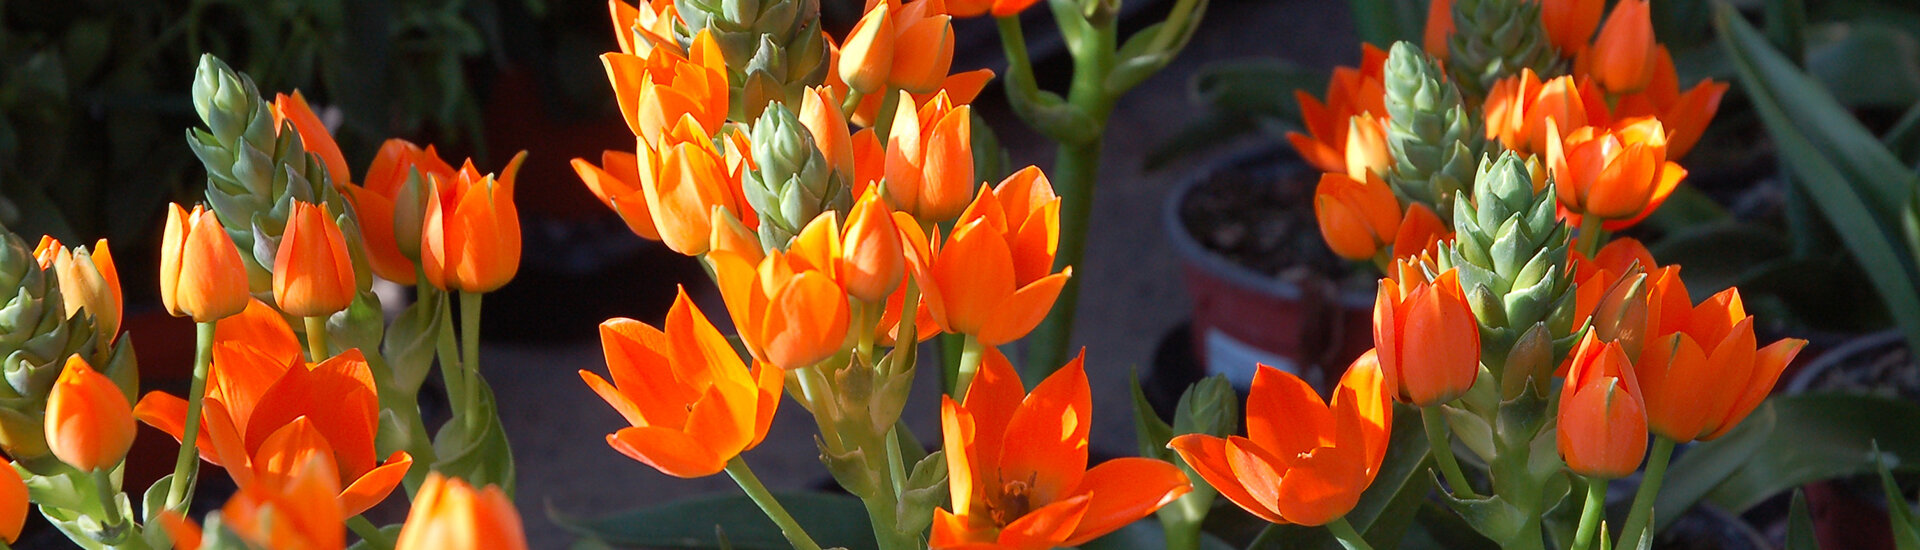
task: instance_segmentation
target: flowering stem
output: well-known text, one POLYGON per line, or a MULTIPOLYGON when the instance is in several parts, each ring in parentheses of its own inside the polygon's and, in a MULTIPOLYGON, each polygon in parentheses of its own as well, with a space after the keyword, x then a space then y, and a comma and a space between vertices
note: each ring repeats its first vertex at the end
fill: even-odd
MULTIPOLYGON (((471 416, 477 409, 479 402, 480 369, 479 360, 480 327, 481 304, 483 293, 461 291, 460 295, 461 307, 461 322, 460 339, 462 346, 462 368, 465 378, 465 401, 462 416, 471 416)), ((468 418, 469 422, 481 422, 479 418, 468 418)))
POLYGON ((1330 532, 1338 539, 1342 546, 1348 550, 1371 550, 1373 549, 1343 516, 1334 520, 1326 525, 1330 532))
POLYGON ((1637 491, 1627 519, 1623 526, 1619 549, 1638 548, 1641 539, 1650 526, 1653 505, 1676 443, 1673 439, 1663 436, 1656 436, 1641 483, 1637 491))
POLYGON ((326 322, 326 316, 304 317, 304 321, 307 337, 309 360, 316 363, 323 361, 329 356, 327 352, 328 348, 326 322))
POLYGON ((965 335, 952 394, 963 403, 967 390, 979 367, 984 356, 985 347, 973 334, 965 335))
POLYGON ((728 463, 725 470, 736 482, 753 502, 779 527, 782 533, 797 550, 820 550, 820 546, 814 541, 766 488, 740 456, 735 455, 728 463))
POLYGON ((1591 548, 1596 530, 1603 518, 1607 487, 1607 481, 1599 478, 1587 478, 1587 495, 1572 547, 1573 550, 1587 550, 1591 548))
POLYGON ((197 322, 196 352, 188 403, 188 410, 179 452, 165 502, 165 508, 185 515, 198 464, 197 441, 201 424, 202 408, 215 334, 215 322, 197 322))
MULTIPOLYGON (((465 405, 462 401, 467 394, 465 377, 459 354, 459 345, 455 338, 451 322, 442 323, 442 329, 436 340, 436 352, 440 365, 440 369, 450 407, 456 414, 466 409, 465 405)), ((450 300, 441 300, 441 319, 451 319, 450 300)), ((436 288, 430 291, 439 292, 436 288)))
POLYGON ((1600 245, 1604 231, 1603 220, 1597 216, 1589 215, 1584 215, 1579 228, 1578 241, 1578 250, 1588 258, 1592 258, 1600 245))
POLYGON ((890 86, 882 89, 883 96, 881 106, 875 116, 875 124, 873 128, 876 136, 883 144, 887 142, 895 114, 899 107, 899 91, 890 86))
POLYGON ((126 539, 127 529, 119 505, 119 492, 115 487, 112 477, 112 468, 104 467, 93 470, 90 475, 103 510, 102 526, 104 534, 111 540, 101 540, 111 545, 126 539))
POLYGON ((1422 415, 1427 436, 1429 440, 1430 454, 1434 457, 1447 483, 1457 497, 1465 499, 1475 499, 1482 498, 1473 489, 1464 475, 1452 450, 1449 431, 1444 416, 1444 412, 1438 404, 1422 408, 1422 415))
POLYGON ((392 550, 395 541, 390 540, 378 527, 374 525, 362 515, 355 515, 346 521, 347 526, 362 539, 366 546, 374 550, 392 550))

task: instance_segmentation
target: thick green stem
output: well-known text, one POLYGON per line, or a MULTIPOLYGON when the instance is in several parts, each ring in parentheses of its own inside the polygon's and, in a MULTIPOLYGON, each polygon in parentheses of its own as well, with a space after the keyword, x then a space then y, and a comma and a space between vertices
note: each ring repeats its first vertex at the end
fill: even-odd
POLYGON ((1422 407, 1422 415, 1426 434, 1429 440, 1430 454, 1434 457, 1439 468, 1449 487, 1457 498, 1470 499, 1482 498, 1471 486, 1460 467, 1454 454, 1450 438, 1450 432, 1440 405, 1422 407))
POLYGON ((1588 258, 1593 258, 1601 244, 1603 235, 1605 231, 1603 225, 1604 220, 1597 216, 1584 215, 1579 230, 1577 246, 1579 251, 1588 258))
POLYGON ((347 526, 366 543, 367 547, 373 550, 392 550, 395 541, 390 540, 382 531, 363 516, 357 515, 347 519, 347 526))
POLYGON ((103 467, 90 472, 92 482, 96 490, 96 496, 102 506, 103 514, 101 521, 103 529, 113 540, 101 541, 114 544, 126 539, 129 528, 119 506, 119 492, 115 487, 112 477, 112 468, 103 467))
POLYGON ((882 90, 883 95, 881 106, 875 116, 875 123, 873 127, 876 136, 882 143, 886 143, 890 134, 890 130, 899 106, 900 95, 899 90, 888 87, 882 90))
POLYGON ((215 322, 197 322, 196 354, 188 400, 188 409, 181 444, 165 502, 165 508, 183 514, 187 512, 191 491, 198 468, 197 440, 201 425, 202 407, 211 360, 211 351, 215 337, 215 322))
MULTIPOLYGON (((366 356, 369 367, 375 378, 377 390, 383 411, 391 411, 399 425, 399 433, 392 436, 400 439, 398 448, 406 450, 414 462, 406 476, 404 486, 410 498, 424 481, 437 459, 419 407, 417 392, 404 391, 395 386, 394 374, 383 356, 377 353, 366 356)), ((391 450, 383 450, 383 455, 391 450)))
POLYGON ((327 337, 326 320, 325 316, 304 317, 308 348, 309 360, 316 363, 323 361, 329 357, 327 337))
POLYGON ((1595 533, 1605 514, 1604 509, 1607 487, 1607 481, 1599 478, 1590 478, 1586 480, 1588 485, 1586 499, 1572 548, 1574 550, 1587 550, 1592 548, 1595 533))
POLYGON ((782 533, 797 550, 817 550, 821 548, 765 487, 740 456, 736 456, 728 462, 725 470, 736 482, 753 502, 780 528, 782 533))
POLYGON ((1326 525, 1330 532, 1338 539, 1342 546, 1348 550, 1371 550, 1371 546, 1364 539, 1343 516, 1334 520, 1326 525))
POLYGON ((1655 499, 1661 485, 1676 442, 1664 436, 1656 436, 1647 465, 1627 519, 1623 526, 1620 543, 1616 548, 1627 549, 1637 548, 1643 535, 1648 534, 1655 499))
MULTIPOLYGON (((461 322, 460 339, 462 346, 462 367, 465 372, 466 410, 462 411, 462 417, 472 417, 479 405, 480 371, 479 354, 481 305, 483 294, 479 293, 461 291, 460 295, 461 305, 461 322)), ((469 418, 469 422, 481 422, 480 418, 469 418)))
POLYGON ((1161 521, 1164 533, 1164 542, 1166 550, 1200 550, 1201 526, 1199 522, 1171 522, 1161 521))
POLYGON ((1268 523, 1246 547, 1246 550, 1254 550, 1269 547, 1275 545, 1282 532, 1281 524, 1268 523))
POLYGON ((954 385, 951 395, 963 402, 968 388, 977 372, 985 353, 985 347, 974 335, 965 335, 954 385))
MULTIPOLYGON (((460 413, 469 407, 464 401, 468 393, 466 389, 468 383, 460 356, 459 345, 451 322, 441 324, 442 329, 436 339, 436 353, 443 382, 446 391, 449 408, 453 410, 457 420, 460 413)), ((451 319, 451 300, 442 300, 440 316, 444 319, 451 319)))
MULTIPOLYGON (((1062 202, 1060 218, 1060 235, 1056 267, 1063 269, 1081 264, 1085 255, 1094 183, 1097 178, 1102 139, 1095 139, 1093 143, 1082 145, 1060 145, 1050 177, 1062 202)), ((1029 381, 1039 381, 1066 363, 1081 284, 1078 278, 1069 278, 1048 315, 1032 333, 1028 341, 1029 349, 1023 369, 1029 381)))

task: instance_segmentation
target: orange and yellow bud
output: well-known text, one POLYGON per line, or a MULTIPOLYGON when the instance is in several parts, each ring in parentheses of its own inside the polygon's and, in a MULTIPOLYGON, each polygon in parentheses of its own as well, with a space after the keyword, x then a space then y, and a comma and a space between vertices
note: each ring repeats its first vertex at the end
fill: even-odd
POLYGON ((855 172, 854 151, 846 117, 831 89, 823 86, 810 87, 804 92, 798 118, 813 136, 816 148, 833 169, 847 179, 853 179, 855 172))
POLYGON ((1504 79, 1495 84, 1484 104, 1486 137, 1491 140, 1497 139, 1506 148, 1525 154, 1542 154, 1549 148, 1548 141, 1554 139, 1546 123, 1551 119, 1557 128, 1563 131, 1591 125, 1604 127, 1608 116, 1607 106, 1597 87, 1588 80, 1577 81, 1571 76, 1555 77, 1544 82, 1530 69, 1523 69, 1521 74, 1504 79))
POLYGON ((849 34, 845 44, 841 46, 836 65, 837 74, 849 88, 863 94, 879 94, 891 88, 916 93, 934 92, 948 76, 954 52, 954 34, 951 22, 952 16, 944 12, 946 4, 938 0, 920 0, 912 2, 885 0, 870 3, 867 11, 849 34))
POLYGON ((1451 269, 1438 275, 1431 283, 1404 282, 1388 278, 1380 280, 1374 311, 1374 332, 1379 364, 1387 385, 1397 400, 1422 407, 1447 403, 1465 393, 1478 375, 1480 354, 1478 326, 1458 281, 1458 272, 1451 269))
POLYGON ((1737 425, 1768 396, 1782 371, 1805 345, 1805 339, 1783 339, 1757 349, 1752 317, 1746 313, 1737 289, 1728 288, 1687 311, 1676 312, 1666 309, 1660 329, 1672 332, 1655 334, 1633 369, 1645 392, 1648 425, 1652 432, 1679 442, 1719 438, 1737 425))
POLYGON ((1391 171, 1394 160, 1389 151, 1385 137, 1385 118, 1376 118, 1372 113, 1361 113, 1350 119, 1345 150, 1346 172, 1349 177, 1357 181, 1367 181, 1369 177, 1384 178, 1391 171))
POLYGON ((886 85, 895 50, 893 26, 893 13, 898 6, 890 2, 878 2, 866 12, 849 33, 845 43, 840 48, 835 70, 840 78, 851 90, 864 94, 881 93, 886 85))
POLYGON ((192 317, 196 322, 210 322, 242 311, 248 303, 248 277, 238 249, 213 213, 197 204, 189 214, 176 203, 171 205, 163 237, 160 264, 160 285, 163 304, 172 315, 192 317))
POLYGON ((753 228, 758 219, 739 192, 739 178, 746 167, 744 155, 736 162, 731 150, 724 152, 714 144, 713 139, 690 117, 684 117, 661 141, 644 145, 638 168, 641 194, 646 204, 628 214, 629 195, 609 194, 607 199, 625 218, 643 211, 649 213, 660 240, 671 249, 684 255, 696 256, 707 252, 712 231, 711 214, 713 206, 725 207, 753 228))
POLYGON ((43 236, 35 251, 41 268, 53 271, 57 276, 67 316, 71 316, 83 309, 93 316, 96 327, 109 343, 117 337, 122 313, 122 292, 116 268, 106 239, 97 240, 91 252, 84 246, 69 249, 50 236, 43 236))
POLYGON ((68 358, 48 397, 44 427, 49 449, 61 461, 83 472, 89 472, 118 465, 130 449, 136 430, 131 406, 126 396, 110 379, 94 370, 81 356, 76 354, 68 358))
POLYGON ((1345 150, 1349 140, 1347 135, 1352 117, 1362 113, 1369 113, 1382 120, 1388 116, 1384 102, 1383 74, 1387 53, 1369 44, 1363 44, 1363 60, 1359 67, 1339 67, 1334 70, 1323 103, 1304 90, 1294 91, 1307 133, 1289 132, 1287 138, 1303 159, 1322 172, 1345 172, 1347 168, 1345 150))
POLYGON ((1637 470, 1646 454, 1648 443, 1648 419, 1630 359, 1617 343, 1600 341, 1595 335, 1587 334, 1576 351, 1571 368, 1563 386, 1558 413, 1557 440, 1559 450, 1569 470, 1580 475, 1603 479, 1612 479, 1626 476, 1637 470))
POLYGON ((600 324, 601 339, 612 382, 584 369, 579 374, 592 389, 622 415, 630 425, 606 437, 610 447, 666 474, 684 478, 702 477, 722 471, 729 460, 758 444, 765 436, 780 399, 784 374, 781 369, 758 361, 750 371, 725 339, 681 288, 663 324, 664 331, 632 319, 614 318, 600 324))
POLYGON ((440 157, 432 144, 424 148, 398 138, 385 141, 369 166, 362 185, 341 185, 342 192, 354 205, 368 261, 374 275, 402 285, 411 285, 417 282, 418 261, 427 187, 434 178, 452 179, 457 171, 440 157))
MULTIPOLYGON (((1625 122, 1620 128, 1612 130, 1588 126, 1575 129, 1563 138, 1549 140, 1546 155, 1561 207, 1578 216, 1598 216, 1610 222, 1605 227, 1610 230, 1626 227, 1638 222, 1664 202, 1687 173, 1685 169, 1667 159, 1666 135, 1658 119, 1643 118, 1625 122)), ((1560 132, 1549 120, 1550 133, 1560 132)))
POLYGON ((945 331, 972 335, 985 345, 998 345, 1016 340, 1034 329, 1050 309, 1072 272, 1071 266, 1054 273, 1059 235, 1059 212, 1061 203, 1042 171, 1031 166, 1014 173, 991 190, 983 189, 961 216, 945 243, 928 243, 915 231, 906 231, 912 250, 910 263, 934 318, 945 331))
POLYGON ((501 487, 490 485, 476 489, 460 479, 432 473, 421 487, 395 544, 395 550, 525 550, 528 546, 520 515, 501 487))
POLYGON ((483 293, 495 290, 509 282, 517 273, 522 251, 520 224, 514 199, 515 179, 526 154, 523 150, 497 175, 481 175, 469 160, 451 180, 433 180, 427 202, 427 211, 422 232, 422 267, 428 282, 441 289, 483 293))
POLYGON ((608 0, 609 9, 616 38, 623 53, 647 56, 656 46, 678 48, 673 38, 675 25, 681 22, 674 2, 643 0, 636 5, 628 4, 623 0, 608 0))
POLYGON ((1622 0, 1613 9, 1591 47, 1583 51, 1578 59, 1576 71, 1592 76, 1603 89, 1612 94, 1626 94, 1640 91, 1649 85, 1655 70, 1657 49, 1653 32, 1649 0, 1622 0))
POLYGON ((1304 381, 1287 372, 1264 365, 1258 366, 1245 407, 1247 436, 1218 437, 1202 434, 1179 435, 1168 444, 1205 480, 1236 505, 1269 522, 1320 526, 1347 515, 1380 471, 1392 426, 1392 404, 1374 353, 1368 352, 1355 361, 1342 377, 1329 404, 1304 381))
POLYGON ((273 293, 280 310, 293 317, 317 317, 330 315, 347 308, 356 295, 356 280, 349 252, 342 232, 324 206, 295 201, 276 254, 273 277, 273 293))
POLYGON ((1606 0, 1540 0, 1541 7, 1540 16, 1542 24, 1546 29, 1549 42, 1553 44, 1563 58, 1573 58, 1586 49, 1599 23, 1606 4, 1606 0))
MULTIPOLYGON (((339 480, 332 473, 337 467, 326 453, 305 452, 289 449, 295 453, 277 457, 290 462, 284 466, 288 473, 281 483, 270 485, 262 484, 245 487, 225 504, 220 511, 221 526, 256 547, 297 550, 339 550, 345 548, 345 521, 348 516, 331 503, 330 495, 340 492, 339 480)), ((177 548, 198 548, 198 528, 182 517, 166 522, 177 548)))
POLYGON ((718 286, 744 343, 755 358, 783 369, 805 368, 836 354, 845 343, 851 315, 847 293, 837 276, 842 256, 836 212, 829 211, 816 218, 799 232, 788 251, 776 250, 755 262, 750 254, 717 249, 707 254, 718 286))
POLYGON ((931 223, 951 220, 966 207, 975 185, 972 145, 971 108, 966 105, 955 106, 945 94, 940 94, 916 112, 904 91, 899 110, 893 122, 885 149, 884 178, 888 197, 899 211, 905 212, 922 221, 931 223))
POLYGON ((1363 183, 1340 173, 1325 173, 1315 189, 1314 209, 1323 238, 1335 253, 1345 258, 1356 260, 1367 260, 1379 253, 1382 248, 1391 246, 1398 232, 1402 216, 1398 201, 1388 186, 1375 176, 1363 183))
POLYGON ((629 53, 606 53, 601 57, 616 97, 619 108, 632 133, 644 143, 652 144, 659 141, 686 117, 691 117, 704 132, 711 134, 718 131, 726 119, 729 107, 729 93, 725 62, 718 45, 706 30, 701 30, 695 37, 687 52, 679 52, 678 48, 656 47, 644 55, 629 53))
POLYGON ((840 279, 849 294, 868 303, 884 303, 889 295, 899 287, 906 271, 906 261, 897 227, 891 211, 874 189, 868 189, 853 206, 848 216, 848 223, 843 230, 839 271, 840 279))

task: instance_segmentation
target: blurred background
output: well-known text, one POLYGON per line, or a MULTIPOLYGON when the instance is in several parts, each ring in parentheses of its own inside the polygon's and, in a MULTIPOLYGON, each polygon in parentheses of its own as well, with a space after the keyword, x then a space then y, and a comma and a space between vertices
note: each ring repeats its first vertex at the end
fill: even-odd
MULTIPOLYGON (((610 316, 658 322, 681 283, 711 312, 723 309, 695 261, 635 236, 580 183, 567 161, 635 145, 614 104, 598 54, 617 49, 604 2, 590 0, 0 0, 0 224, 29 237, 47 233, 74 244, 109 238, 125 284, 127 314, 149 389, 183 388, 191 354, 190 324, 168 317, 158 306, 154 261, 167 201, 199 201, 207 177, 182 137, 197 123, 188 94, 197 55, 212 52, 247 74, 267 93, 301 90, 321 113, 356 171, 389 136, 436 144, 446 159, 472 158, 484 172, 497 169, 518 150, 530 151, 517 192, 526 251, 519 277, 487 300, 485 373, 495 388, 521 476, 517 498, 535 548, 563 547, 574 539, 549 516, 589 516, 734 488, 724 477, 684 480, 664 476, 609 449, 602 438, 625 423, 590 393, 574 371, 604 369, 595 326, 610 316)), ((1073 343, 1085 347, 1094 396, 1095 456, 1134 454, 1129 376, 1140 375, 1157 406, 1216 364, 1289 359, 1305 369, 1345 365, 1345 341, 1372 336, 1353 326, 1345 268, 1325 251, 1312 220, 1310 192, 1273 192, 1254 208, 1189 211, 1176 192, 1254 163, 1261 178, 1297 165, 1282 136, 1297 115, 1292 89, 1322 95, 1327 70, 1361 58, 1348 4, 1329 0, 1214 0, 1199 31, 1180 59, 1120 101, 1109 126, 1086 261, 1073 272, 1084 286, 1073 343), (1306 321, 1264 318, 1265 310, 1220 316, 1197 245, 1309 294, 1306 321), (1309 353, 1272 348, 1311 342, 1309 353), (1274 255, 1303 259, 1270 266, 1274 255)), ((1838 22, 1806 37, 1807 67, 1872 129, 1885 130, 1920 96, 1920 18, 1910 0, 1809 2, 1814 21, 1838 22)), ((1770 144, 1736 85, 1690 163, 1692 186, 1633 234, 1652 243, 1705 215, 1725 215, 1757 227, 1782 227, 1789 216, 1770 144)), ((1751 289, 1737 254, 1724 268, 1705 260, 1687 263, 1695 297, 1738 281, 1772 334, 1810 337, 1821 347, 1886 325, 1854 264, 1836 246, 1800 265, 1835 284, 1751 289)), ((816 460, 810 423, 788 401, 765 445, 747 459, 775 489, 832 485, 816 460)), ((1654 3, 1660 39, 1674 48, 1683 84, 1708 76, 1727 82, 1733 72, 1708 36, 1706 1, 1676 0, 1654 3)), ((1016 167, 1049 162, 1054 147, 1017 121, 996 82, 975 103, 1016 167)), ((1029 39, 1042 88, 1064 89, 1071 64, 1044 10, 1027 10, 1029 39)), ((1005 67, 992 20, 955 20, 959 40, 953 71, 1005 67)), ((937 441, 937 382, 924 375, 907 421, 924 439, 937 441)), ((1127 0, 1121 33, 1165 17, 1170 0, 1127 0)), ((864 9, 860 0, 821 0, 826 27, 839 37, 864 9)), ((1744 250, 1761 242, 1725 239, 1654 247, 1664 263, 1698 245, 1744 250)), ((139 442, 170 460, 174 442, 145 427, 139 442)), ((1418 26, 1426 9, 1416 0, 1390 16, 1418 26)), ((1361 307, 1371 307, 1372 286, 1364 286, 1361 307)))

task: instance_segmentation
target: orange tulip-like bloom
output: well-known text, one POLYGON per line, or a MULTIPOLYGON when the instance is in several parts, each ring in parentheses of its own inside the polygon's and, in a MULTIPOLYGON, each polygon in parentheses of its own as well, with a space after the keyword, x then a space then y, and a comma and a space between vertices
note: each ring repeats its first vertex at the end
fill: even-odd
POLYGON ((1649 0, 1622 0, 1613 9, 1592 46, 1581 53, 1576 72, 1589 74, 1608 92, 1614 94, 1626 94, 1640 91, 1649 84, 1655 70, 1657 49, 1652 26, 1649 0))
POLYGON ((1393 241, 1392 252, 1394 259, 1412 256, 1433 249, 1437 243, 1452 241, 1452 229, 1430 208, 1423 203, 1412 202, 1408 207, 1399 225, 1398 231, 1393 241))
MULTIPOLYGON (((278 457, 289 461, 287 468, 289 474, 283 483, 274 485, 258 484, 243 488, 220 509, 221 526, 254 547, 293 550, 339 550, 345 548, 345 515, 330 502, 329 496, 339 491, 338 481, 333 474, 336 466, 327 454, 288 448, 289 452, 278 457)), ((191 520, 171 511, 162 511, 159 518, 175 548, 190 550, 200 548, 203 539, 201 527, 191 520)))
POLYGON ((1722 98, 1729 87, 1728 83, 1704 79, 1683 93, 1680 89, 1678 77, 1670 54, 1665 46, 1657 46, 1655 70, 1648 86, 1639 93, 1625 95, 1619 99, 1616 110, 1617 117, 1628 120, 1639 117, 1657 117, 1667 131, 1669 159, 1679 159, 1692 149, 1716 113, 1722 98))
MULTIPOLYGON (((927 93, 936 90, 948 76, 954 52, 954 34, 950 16, 945 12, 945 4, 939 0, 919 0, 911 2, 896 0, 881 0, 869 3, 866 13, 850 32, 846 41, 841 47, 836 69, 842 80, 852 89, 864 94, 879 94, 889 87, 916 93, 927 93)), ((1032 0, 1009 0, 1030 3, 1032 0)))
POLYGON ((1606 4, 1606 0, 1541 0, 1540 17, 1548 38, 1563 58, 1572 58, 1586 49, 1599 23, 1606 4))
POLYGON ((1383 120, 1389 117, 1384 105, 1383 71, 1387 53, 1369 44, 1363 44, 1363 59, 1359 68, 1337 67, 1329 82, 1324 104, 1302 89, 1294 91, 1307 133, 1289 132, 1287 138, 1303 159, 1322 172, 1346 172, 1346 150, 1351 117, 1365 112, 1383 120))
POLYGON ((691 116, 706 133, 717 133, 727 117, 729 106, 729 93, 725 62, 718 45, 704 28, 695 37, 687 52, 679 52, 678 48, 656 47, 643 56, 631 53, 605 53, 602 60, 614 91, 619 108, 631 131, 645 143, 656 143, 685 117, 691 116))
POLYGON ((670 1, 641 0, 637 6, 621 0, 608 0, 616 38, 623 53, 647 56, 656 45, 677 48, 677 44, 674 40, 674 27, 680 20, 675 3, 670 1))
MULTIPOLYGON (((976 99, 995 75, 990 69, 979 69, 972 71, 952 74, 948 76, 937 90, 925 93, 910 93, 916 109, 923 108, 935 98, 944 93, 953 105, 969 105, 976 99)), ((860 102, 853 112, 849 113, 849 120, 859 126, 870 127, 877 123, 879 111, 885 100, 884 94, 873 94, 862 97, 860 102)))
POLYGON ((1782 371, 1805 345, 1805 339, 1782 339, 1757 350, 1752 317, 1746 313, 1737 289, 1728 288, 1688 311, 1678 312, 1679 322, 1660 327, 1673 332, 1655 335, 1633 368, 1645 394, 1648 426, 1653 433, 1681 442, 1719 438, 1741 422, 1768 396, 1782 371))
POLYGON ((1388 186, 1375 176, 1363 183, 1340 173, 1325 173, 1315 189, 1314 209, 1323 238, 1335 253, 1348 259, 1361 260, 1370 259, 1384 247, 1391 246, 1398 232, 1402 216, 1398 201, 1388 186))
POLYGON ((1458 281, 1458 271, 1449 269, 1426 284, 1408 284, 1389 278, 1381 279, 1374 308, 1374 332, 1379 364, 1389 389, 1395 392, 1395 399, 1422 407, 1447 403, 1465 393, 1478 375, 1480 352, 1478 326, 1458 281))
POLYGON ((517 274, 522 248, 520 225, 513 196, 517 172, 527 153, 523 151, 513 157, 498 176, 479 174, 470 161, 450 180, 433 180, 427 202, 427 210, 422 231, 421 261, 426 279, 437 288, 467 292, 490 292, 503 286, 517 274))
POLYGON ((836 214, 831 211, 821 214, 800 231, 787 251, 774 251, 754 263, 752 255, 728 250, 714 250, 706 257, 714 269, 716 282, 744 343, 755 358, 784 369, 806 368, 842 350, 850 324, 849 297, 838 276, 843 257, 836 214))
POLYGON ((445 477, 435 473, 429 475, 415 500, 395 545, 395 550, 524 550, 528 547, 520 515, 503 490, 493 484, 477 489, 458 478, 445 477))
POLYGON ((420 255, 420 237, 425 215, 425 195, 433 178, 452 179, 457 171, 440 157, 432 144, 424 148, 396 137, 384 143, 369 166, 361 185, 343 185, 340 190, 354 205, 366 253, 372 272, 382 278, 405 286, 417 283, 417 262, 420 255))
POLYGON ((1601 300, 1615 283, 1635 266, 1648 273, 1656 273, 1661 270, 1650 253, 1639 240, 1627 237, 1619 237, 1610 241, 1590 259, 1586 257, 1573 247, 1569 247, 1576 293, 1575 324, 1591 316, 1601 300))
MULTIPOLYGON (((1658 119, 1643 118, 1628 122, 1613 130, 1589 126, 1577 128, 1562 139, 1549 139, 1546 156, 1561 206, 1579 216, 1598 216, 1608 221, 1607 229, 1613 230, 1633 225, 1659 207, 1688 172, 1677 164, 1667 160, 1666 135, 1658 119)), ((1561 131, 1549 120, 1549 133, 1557 134, 1561 131)))
POLYGON ((798 118, 813 137, 816 148, 830 167, 848 179, 853 178, 855 172, 854 151, 846 116, 833 90, 825 86, 814 86, 804 91, 798 118))
POLYGON ((160 285, 163 304, 172 315, 192 317, 196 322, 210 322, 240 312, 248 303, 248 277, 238 249, 214 214, 197 204, 189 214, 176 203, 171 205, 164 232, 160 261, 160 285))
POLYGON ((1577 80, 1571 76, 1555 77, 1544 82, 1530 69, 1523 69, 1521 74, 1503 79, 1493 86, 1484 104, 1486 122, 1485 135, 1489 140, 1497 139, 1506 148, 1525 154, 1540 154, 1548 150, 1548 140, 1553 139, 1547 127, 1548 119, 1554 121, 1557 128, 1563 131, 1590 125, 1605 127, 1608 114, 1606 103, 1599 90, 1590 80, 1577 80))
POLYGON ((973 169, 971 107, 966 105, 955 106, 943 93, 916 111, 904 93, 885 150, 885 181, 888 197, 898 209, 926 222, 942 222, 952 219, 965 208, 976 184, 973 169))
POLYGON ((905 231, 913 252, 910 262, 935 320, 945 331, 972 335, 988 346, 1014 341, 1034 329, 1050 309, 1071 274, 1071 266, 1053 272, 1058 243, 1060 201, 1042 171, 1031 166, 1013 174, 992 189, 983 189, 959 219, 945 243, 929 243, 916 231, 905 231))
POLYGON ((1169 445, 1206 481, 1235 504, 1268 522, 1320 526, 1347 515, 1379 472, 1390 436, 1392 408, 1374 352, 1368 352, 1355 361, 1343 376, 1329 406, 1305 381, 1290 373, 1264 365, 1258 366, 1246 405, 1246 436, 1217 437, 1201 434, 1177 435, 1169 445))
POLYGON ((781 396, 784 371, 759 362, 749 371, 727 341, 681 289, 665 320, 665 332, 633 319, 617 318, 601 323, 600 334, 612 382, 584 369, 579 374, 596 393, 616 409, 631 426, 606 436, 610 447, 666 474, 684 478, 702 477, 723 471, 728 461, 759 443, 765 436, 781 396))
POLYGON ((694 256, 707 253, 711 233, 711 210, 716 205, 725 207, 753 228, 758 219, 741 195, 739 179, 746 165, 733 160, 731 151, 723 152, 691 117, 683 117, 659 143, 644 144, 638 167, 641 195, 646 204, 636 205, 630 214, 627 206, 632 203, 631 194, 609 193, 603 198, 625 217, 649 212, 660 240, 671 249, 684 255, 694 256))
POLYGON ((848 222, 842 233, 842 256, 839 260, 838 276, 850 295, 870 303, 882 303, 901 285, 906 269, 906 262, 899 233, 892 214, 885 202, 880 199, 876 190, 868 189, 855 204, 848 215, 848 222))
POLYGON ((1177 467, 1160 460, 1132 457, 1115 459, 1087 468, 1092 399, 1084 368, 1084 352, 1025 394, 1018 375, 1002 355, 990 351, 967 390, 964 404, 943 396, 942 427, 952 509, 936 509, 929 546, 936 549, 959 548, 1043 549, 1081 545, 1154 512, 1190 490, 1190 483, 1177 467))
POLYGON ((1361 113, 1351 118, 1344 152, 1346 160, 1346 172, 1350 178, 1359 181, 1365 181, 1370 177, 1384 178, 1392 170, 1393 160, 1385 139, 1385 122, 1383 118, 1377 118, 1369 113, 1361 113))
MULTIPOLYGON (((291 330, 264 308, 225 320, 217 329, 197 445, 202 458, 223 468, 242 489, 258 484, 276 485, 295 475, 299 462, 283 458, 290 448, 305 453, 323 453, 337 466, 333 483, 338 489, 328 497, 347 516, 359 514, 384 500, 403 478, 413 461, 407 451, 395 451, 381 464, 373 443, 381 412, 368 362, 357 348, 315 364, 307 363, 284 343, 293 341, 291 330), (223 334, 245 340, 221 339, 223 334)), ((179 439, 184 435, 188 405, 184 399, 161 392, 149 392, 134 409, 140 420, 179 439)))
POLYGON ((5 472, 0 472, 0 541, 10 544, 16 543, 23 528, 30 504, 30 499, 27 487, 17 471, 7 468, 5 472))
POLYGON ((1453 0, 1432 0, 1429 4, 1422 40, 1423 49, 1437 59, 1445 60, 1448 56, 1450 38, 1454 31, 1453 10, 1453 0))
POLYGON ((633 233, 646 239, 658 241, 661 237, 648 208, 644 192, 640 182, 638 157, 632 153, 605 149, 602 154, 601 165, 596 166, 586 159, 578 158, 572 159, 571 164, 580 178, 602 203, 619 215, 633 233))
POLYGON ((294 317, 311 317, 326 316, 347 308, 355 297, 357 288, 353 266, 343 233, 324 207, 300 201, 295 201, 275 258, 273 278, 273 295, 281 310, 294 317))
POLYGON ((318 157, 332 182, 337 185, 349 184, 352 178, 347 164, 337 144, 318 116, 313 112, 303 95, 297 90, 291 95, 277 94, 272 106, 275 128, 280 129, 283 123, 290 123, 301 140, 303 149, 308 153, 318 157))
POLYGON ((120 283, 108 243, 105 239, 98 240, 91 251, 84 246, 69 249, 50 236, 43 236, 35 251, 41 268, 51 270, 57 275, 66 314, 71 316, 83 309, 93 316, 95 325, 108 343, 118 336, 123 303, 120 283))
POLYGON ((130 448, 136 431, 131 407, 126 396, 110 379, 94 370, 79 354, 68 357, 48 397, 44 425, 48 446, 52 453, 63 462, 83 472, 114 467, 120 463, 130 448))
POLYGON ((1604 479, 1624 477, 1638 468, 1647 452, 1647 417, 1632 363, 1618 343, 1601 341, 1590 332, 1580 343, 1563 386, 1558 413, 1557 440, 1559 450, 1569 470, 1580 475, 1604 479))

